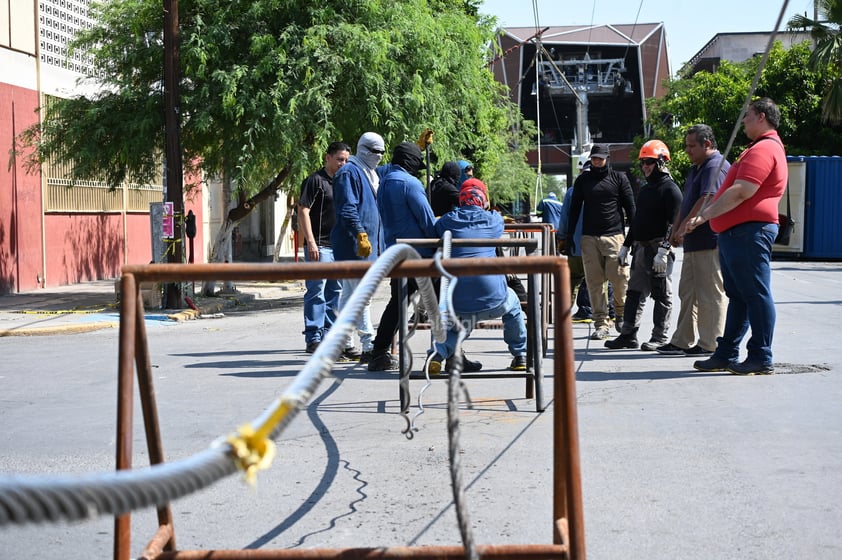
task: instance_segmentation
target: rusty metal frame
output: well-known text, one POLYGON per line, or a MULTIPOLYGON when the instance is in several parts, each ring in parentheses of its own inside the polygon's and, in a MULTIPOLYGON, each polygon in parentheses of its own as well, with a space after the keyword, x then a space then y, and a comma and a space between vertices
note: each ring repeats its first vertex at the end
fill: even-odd
MULTIPOLYGON (((541 256, 556 256, 556 247, 553 234, 554 230, 552 224, 540 222, 541 223, 521 223, 505 224, 504 231, 511 234, 519 234, 525 236, 536 233, 541 233, 540 243, 541 256)), ((541 275, 540 301, 545 304, 549 301, 550 305, 541 305, 540 309, 542 320, 542 340, 547 341, 548 325, 553 322, 552 303, 552 290, 551 275, 546 273, 541 275)), ((545 344, 541 351, 545 357, 547 349, 545 344)))
MULTIPOLYGON (((558 558, 585 560, 585 539, 575 380, 573 339, 570 319, 569 270, 564 257, 513 257, 509 258, 446 259, 443 264, 449 272, 457 276, 496 273, 540 273, 552 275, 557 289, 553 299, 554 321, 553 536, 553 544, 479 546, 478 551, 483 558, 558 558)), ((148 450, 151 464, 164 463, 164 456, 139 287, 142 282, 230 281, 239 280, 261 281, 362 278, 370 264, 362 261, 331 263, 265 264, 162 264, 124 266, 121 281, 121 300, 119 341, 116 469, 132 469, 134 371, 136 366, 139 392, 148 450)), ((140 557, 151 560, 235 559, 388 558, 448 559, 465 558, 463 546, 445 546, 288 550, 177 550, 171 508, 167 505, 158 509, 158 529, 140 557)), ((115 516, 114 559, 130 560, 131 514, 115 516)), ((415 260, 402 262, 389 276, 402 278, 439 275, 432 260, 415 260)))
MULTIPOLYGON (((540 317, 539 321, 528 320, 526 324, 527 330, 527 371, 523 373, 461 373, 461 379, 482 378, 495 378, 512 377, 525 379, 525 398, 535 398, 536 412, 543 412, 546 407, 543 388, 542 358, 546 357, 548 327, 546 315, 550 305, 543 305, 551 295, 546 289, 539 291, 537 284, 537 275, 531 272, 527 277, 527 316, 535 318, 540 317)), ((452 247, 466 247, 523 248, 528 256, 532 256, 538 247, 538 240, 533 238, 514 237, 497 239, 475 238, 458 238, 450 240, 452 247)), ((407 244, 416 248, 427 248, 440 247, 443 239, 435 238, 399 238, 395 242, 407 244)), ((402 321, 398 339, 402 342, 407 336, 405 326, 408 301, 404 279, 400 288, 402 321)), ((404 371, 403 352, 400 356, 400 371, 404 371)), ((548 274, 541 274, 544 283, 548 284, 548 274)), ((533 228, 526 231, 539 232, 542 230, 533 228)), ((479 327, 486 322, 480 322, 479 327)))

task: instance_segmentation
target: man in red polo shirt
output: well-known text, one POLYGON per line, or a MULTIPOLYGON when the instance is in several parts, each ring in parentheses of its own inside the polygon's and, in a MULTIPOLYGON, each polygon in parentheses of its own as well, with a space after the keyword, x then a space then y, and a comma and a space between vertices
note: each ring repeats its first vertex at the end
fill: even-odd
POLYGON ((752 142, 731 167, 723 183, 710 204, 704 207, 685 225, 688 233, 708 220, 713 231, 718 233, 719 253, 728 305, 723 335, 717 339, 717 347, 711 358, 694 362, 695 369, 702 371, 727 371, 740 375, 773 374, 772 345, 776 314, 771 288, 771 250, 778 231, 778 205, 788 182, 788 169, 785 150, 777 131, 780 120, 780 110, 770 98, 761 98, 751 103, 743 120, 744 131, 752 142), (747 358, 742 362, 738 361, 741 341, 751 327, 751 336, 747 343, 747 358))

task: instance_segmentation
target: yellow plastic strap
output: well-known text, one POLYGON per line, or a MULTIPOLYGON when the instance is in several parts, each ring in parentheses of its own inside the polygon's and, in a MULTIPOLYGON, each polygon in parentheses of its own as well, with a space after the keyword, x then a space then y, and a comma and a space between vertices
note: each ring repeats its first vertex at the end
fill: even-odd
POLYGON ((244 476, 249 485, 254 486, 256 482, 257 471, 268 468, 271 464, 274 457, 276 448, 274 442, 267 438, 258 437, 254 429, 249 423, 240 427, 237 433, 230 435, 227 441, 231 446, 237 461, 238 468, 244 472, 244 476))
POLYGON ((246 481, 253 486, 256 481, 257 471, 268 468, 273 461, 276 451, 275 443, 269 437, 274 428, 284 419, 293 408, 293 403, 285 399, 278 402, 267 421, 256 429, 250 424, 246 424, 240 427, 236 433, 229 436, 226 441, 231 445, 239 469, 243 471, 246 481))

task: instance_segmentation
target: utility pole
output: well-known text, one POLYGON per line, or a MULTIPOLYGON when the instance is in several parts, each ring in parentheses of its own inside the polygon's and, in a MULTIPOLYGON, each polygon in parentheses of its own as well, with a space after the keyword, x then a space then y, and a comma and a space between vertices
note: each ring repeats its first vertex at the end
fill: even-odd
MULTIPOLYGON (((166 244, 167 263, 184 263, 183 232, 184 205, 183 198, 183 173, 180 137, 180 96, 179 92, 180 70, 178 0, 163 0, 164 18, 163 43, 164 47, 164 99, 165 121, 166 193, 166 202, 171 202, 173 210, 173 238, 166 244)), ((183 303, 180 284, 175 283, 167 285, 165 295, 165 307, 169 309, 182 309, 183 303)))

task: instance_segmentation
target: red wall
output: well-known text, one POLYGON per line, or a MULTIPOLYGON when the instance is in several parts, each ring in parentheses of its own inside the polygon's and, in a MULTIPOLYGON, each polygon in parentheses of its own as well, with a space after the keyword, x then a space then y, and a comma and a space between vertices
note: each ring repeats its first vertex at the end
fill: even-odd
MULTIPOLYGON (((40 173, 27 174, 23 166, 24 154, 16 157, 15 165, 10 168, 13 139, 29 126, 37 123, 38 96, 35 91, 0 83, 0 295, 40 288, 39 277, 49 287, 119 277, 123 264, 147 264, 152 258, 150 217, 148 213, 126 214, 125 229, 120 213, 94 214, 51 213, 44 216, 44 242, 46 271, 42 261, 42 206, 40 173)), ((192 209, 196 217, 197 235, 193 242, 195 263, 205 262, 203 232, 202 189, 198 188, 185 195, 185 211, 192 209)), ((185 183, 201 184, 197 178, 185 177, 185 183)), ((185 260, 188 253, 185 246, 185 260)))
POLYGON ((122 263, 123 245, 122 221, 120 214, 48 214, 45 218, 47 269, 47 286, 57 286, 93 280, 117 277, 122 263))
POLYGON ((41 271, 41 196, 40 175, 27 175, 23 163, 25 153, 17 156, 11 169, 12 160, 11 151, 14 144, 14 138, 26 128, 39 122, 34 111, 38 104, 38 97, 35 91, 0 83, 0 294, 34 289, 38 286, 37 279, 41 271))

